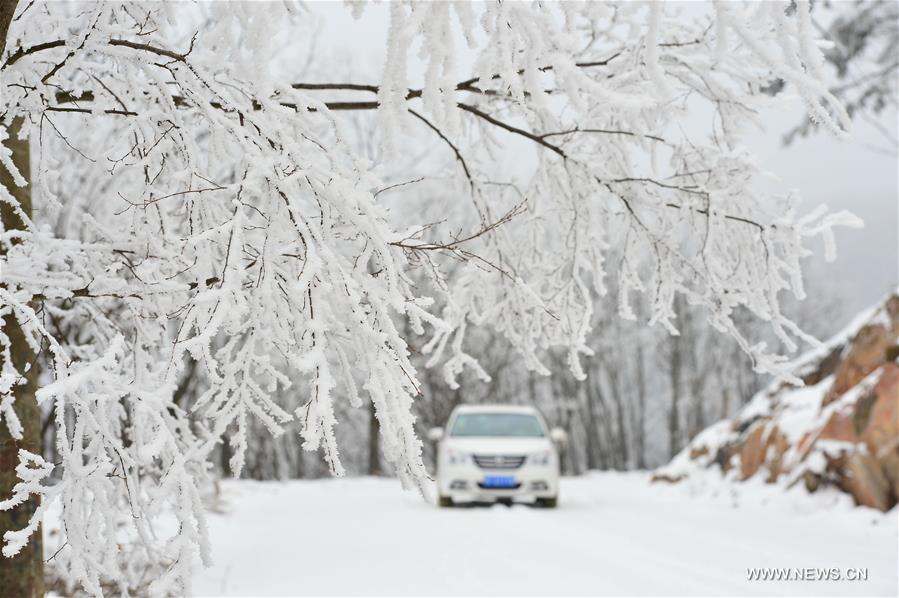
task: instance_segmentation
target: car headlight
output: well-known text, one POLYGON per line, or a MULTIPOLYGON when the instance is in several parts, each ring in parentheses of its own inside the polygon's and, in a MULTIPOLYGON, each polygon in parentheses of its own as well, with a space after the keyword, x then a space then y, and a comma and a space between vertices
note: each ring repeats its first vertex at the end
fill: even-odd
POLYGON ((549 464, 552 458, 552 451, 546 450, 530 455, 529 460, 530 464, 541 465, 545 465, 549 464))
POLYGON ((459 465, 463 464, 467 462, 469 458, 468 454, 464 452, 456 450, 447 450, 447 459, 450 465, 459 465))

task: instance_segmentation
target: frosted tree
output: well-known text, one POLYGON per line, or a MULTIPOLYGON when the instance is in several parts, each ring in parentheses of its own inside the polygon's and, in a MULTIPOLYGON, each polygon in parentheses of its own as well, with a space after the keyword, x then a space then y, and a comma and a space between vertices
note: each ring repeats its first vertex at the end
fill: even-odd
MULTIPOLYGON (((824 79, 832 79, 830 90, 841 102, 850 116, 862 119, 874 126, 886 143, 881 149, 896 155, 898 142, 895 133, 877 121, 877 115, 895 113, 899 105, 899 90, 896 85, 899 72, 899 5, 886 0, 861 1, 849 2, 816 4, 810 20, 805 26, 814 27, 827 42, 824 49, 824 70, 834 73, 824 79)), ((814 121, 805 121, 789 132, 785 139, 789 143, 799 135, 806 135, 816 127, 814 121)), ((779 81, 772 86, 772 91, 779 91, 785 86, 779 81)))
MULTIPOLYGON (((334 433, 336 399, 374 406, 381 428, 381 447, 403 484, 425 490, 426 475, 409 408, 420 389, 407 344, 412 337, 451 384, 464 369, 490 377, 466 351, 466 330, 490 325, 511 344, 529 369, 546 375, 545 351, 560 347, 574 376, 582 378, 594 298, 605 294, 607 277, 615 277, 620 317, 633 318, 633 301, 646 301, 650 323, 676 334, 675 297, 704 310, 710 326, 736 339, 760 371, 790 377, 787 361, 743 333, 734 314, 747 313, 766 322, 789 350, 812 340, 780 312, 781 293, 803 297, 801 261, 810 238, 821 237, 832 256, 834 226, 858 224, 849 214, 797 213, 798 193, 765 194, 754 185, 763 168, 740 142, 740 132, 780 99, 763 92, 776 79, 787 81, 806 104, 811 118, 837 135, 846 135, 848 116, 820 78, 821 53, 808 22, 808 3, 717 4, 685 16, 660 3, 391 3, 384 73, 370 82, 285 80, 274 32, 303 32, 304 9, 294 4, 59 3, 22 0, 4 3, 0 16, 0 132, 2 172, 0 388, 3 463, 18 463, 15 483, 0 487, 0 507, 24 524, 4 534, 2 582, 24 583, 8 563, 39 555, 35 533, 48 503, 61 506, 65 543, 54 557, 86 592, 125 591, 150 578, 149 593, 187 593, 192 568, 211 559, 200 494, 210 455, 226 433, 234 450, 232 470, 240 471, 252 419, 277 436, 288 421, 299 420, 304 448, 321 450, 335 475, 343 472, 334 433), (372 111, 386 152, 409 159, 406 131, 416 126, 446 149, 447 171, 385 175, 354 152, 344 112, 372 111), (59 461, 48 464, 29 440, 36 405, 54 412, 59 461), (711 129, 688 133, 678 125, 696 102, 715 112, 711 129), (500 158, 510 146, 534 159, 526 177, 505 172, 500 158), (207 390, 188 404, 174 399, 189 365, 207 390), (287 411, 280 397, 307 388, 301 407, 287 411), (170 533, 157 535, 153 523, 165 513, 178 521, 170 533), (410 84, 413 60, 424 64, 423 86, 410 84), (475 56, 471 72, 461 72, 462 54, 475 56)), ((352 3, 357 18, 365 18, 365 5, 352 3)))

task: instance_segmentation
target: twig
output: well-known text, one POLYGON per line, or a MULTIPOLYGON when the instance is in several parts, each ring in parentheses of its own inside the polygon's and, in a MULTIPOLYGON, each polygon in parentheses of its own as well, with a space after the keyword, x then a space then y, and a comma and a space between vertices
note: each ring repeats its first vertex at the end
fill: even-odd
POLYGON ((568 157, 561 148, 546 141, 539 136, 525 130, 498 120, 486 113, 470 105, 461 102, 456 105, 461 109, 470 113, 494 125, 504 129, 512 133, 522 136, 539 144, 556 153, 564 159, 568 157))
POLYGON ((414 110, 410 108, 409 112, 424 123, 430 128, 451 148, 460 164, 469 183, 470 187, 474 188, 474 183, 470 171, 464 158, 456 145, 444 135, 442 131, 423 116, 414 110))

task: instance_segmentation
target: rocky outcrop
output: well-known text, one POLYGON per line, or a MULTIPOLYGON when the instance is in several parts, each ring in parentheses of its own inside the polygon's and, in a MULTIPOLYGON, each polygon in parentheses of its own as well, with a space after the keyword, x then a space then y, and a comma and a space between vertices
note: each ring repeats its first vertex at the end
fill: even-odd
POLYGON ((812 492, 825 485, 836 487, 852 495, 857 503, 884 511, 891 509, 899 499, 899 341, 899 296, 894 294, 862 317, 846 331, 825 344, 825 349, 806 357, 798 372, 805 385, 775 384, 756 395, 736 418, 716 424, 699 434, 671 463, 657 471, 653 480, 675 482, 701 471, 718 468, 729 479, 740 481, 762 476, 765 481, 790 486, 801 483, 812 492))

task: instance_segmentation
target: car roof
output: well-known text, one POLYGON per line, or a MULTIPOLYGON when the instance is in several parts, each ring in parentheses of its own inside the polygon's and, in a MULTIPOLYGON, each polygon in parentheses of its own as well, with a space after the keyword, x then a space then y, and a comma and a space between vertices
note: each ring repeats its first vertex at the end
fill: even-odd
POLYGON ((456 407, 455 412, 458 413, 509 413, 538 414, 538 412, 533 406, 519 405, 497 404, 479 404, 477 405, 460 405, 456 407))

